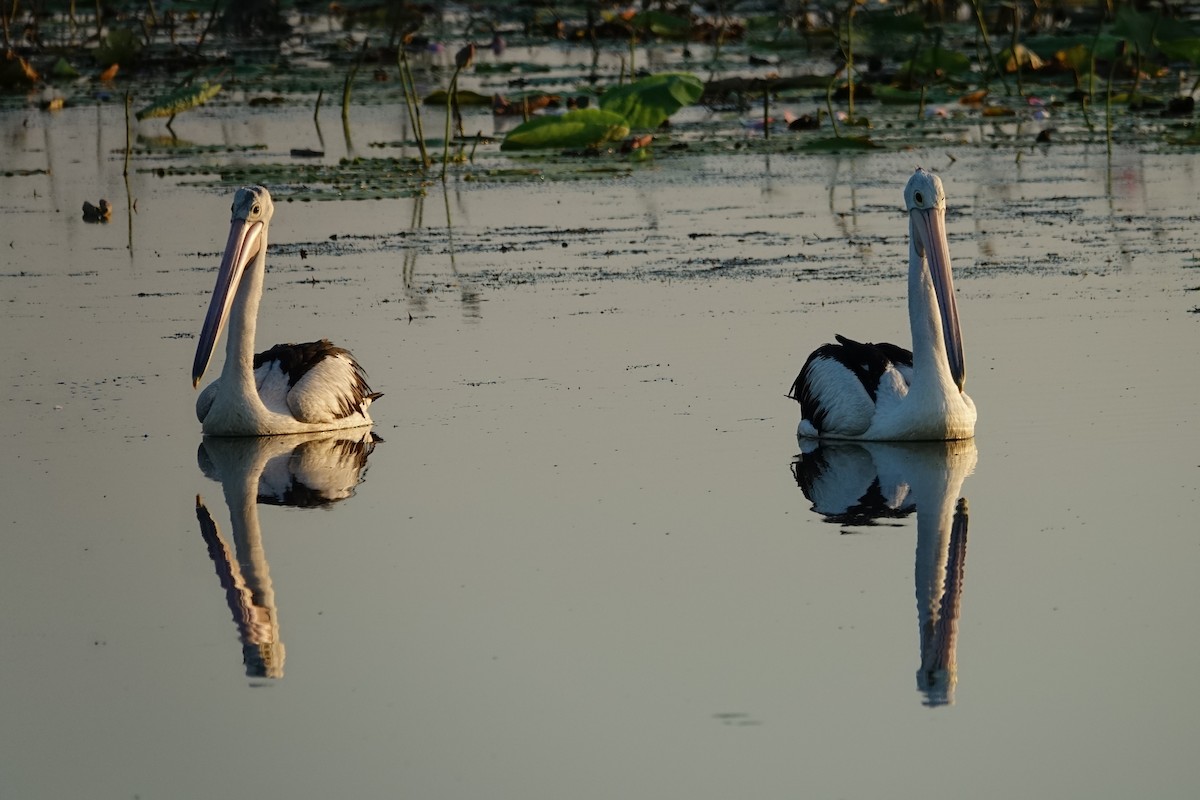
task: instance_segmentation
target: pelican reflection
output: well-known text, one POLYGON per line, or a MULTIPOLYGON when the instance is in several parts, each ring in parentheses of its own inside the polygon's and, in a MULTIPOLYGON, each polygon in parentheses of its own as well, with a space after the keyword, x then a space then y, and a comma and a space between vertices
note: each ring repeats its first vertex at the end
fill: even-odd
POLYGON ((793 475, 814 510, 832 523, 848 527, 876 526, 917 513, 915 579, 921 658, 916 680, 926 706, 952 705, 957 681, 956 640, 963 585, 968 523, 967 500, 959 495, 963 482, 977 464, 977 449, 972 439, 941 442, 899 443, 871 442, 819 442, 801 439, 802 452, 792 465, 793 475))
POLYGON ((364 478, 368 459, 379 438, 362 429, 259 437, 205 437, 197 450, 198 465, 206 476, 221 483, 230 515, 233 545, 231 549, 200 495, 196 495, 196 512, 199 525, 237 627, 247 676, 252 679, 275 679, 283 677, 285 650, 279 634, 279 618, 256 505, 263 504, 310 508, 327 506, 351 497, 364 478))

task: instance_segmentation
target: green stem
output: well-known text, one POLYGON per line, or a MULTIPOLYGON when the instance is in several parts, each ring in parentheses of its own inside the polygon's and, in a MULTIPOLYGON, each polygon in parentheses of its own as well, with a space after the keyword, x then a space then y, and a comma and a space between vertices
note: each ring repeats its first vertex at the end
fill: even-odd
POLYGON ((832 104, 833 87, 838 73, 836 69, 827 84, 826 97, 826 101, 828 112, 830 116, 831 125, 836 139, 840 138, 840 134, 837 123, 832 104))
POLYGON ((1000 68, 994 51, 991 45, 986 24, 980 5, 979 0, 971 0, 971 4, 974 10, 977 24, 994 73, 1000 78, 1007 96, 1011 93, 1004 77, 1004 73, 1000 68))
POLYGON ((770 136, 770 123, 769 104, 770 92, 769 88, 764 88, 763 101, 763 112, 764 138, 769 140, 770 136))
POLYGON ((124 99, 125 123, 125 146, 123 176, 127 179, 129 172, 129 167, 131 155, 131 134, 130 117, 131 95, 127 90, 124 99))
POLYGON ((461 68, 457 66, 452 76, 446 98, 446 108, 444 150, 442 162, 441 181, 445 181, 446 174, 449 157, 449 147, 451 132, 451 120, 453 104, 457 89, 457 81, 461 68))
POLYGON ((366 53, 369 42, 369 36, 364 41, 358 57, 347 76, 344 83, 342 99, 342 115, 343 121, 348 121, 349 115, 349 108, 352 84, 360 68, 366 53))
POLYGON ((853 46, 852 23, 856 7, 856 0, 850 0, 846 24, 847 48, 847 62, 846 66, 848 82, 848 121, 852 126, 855 122, 854 101, 854 55, 853 46))
POLYGON ((1013 17, 1012 34, 1010 46, 1010 52, 1016 66, 1017 88, 1018 96, 1024 96, 1021 58, 1018 52, 1018 42, 1020 23, 1020 14, 1021 14, 1019 2, 1014 2, 1012 7, 1013 13, 1013 17))
POLYGON ((419 150, 423 168, 428 168, 431 163, 427 152, 420 112, 419 101, 412 72, 403 45, 401 45, 398 57, 402 87, 410 120, 410 124, 419 150))

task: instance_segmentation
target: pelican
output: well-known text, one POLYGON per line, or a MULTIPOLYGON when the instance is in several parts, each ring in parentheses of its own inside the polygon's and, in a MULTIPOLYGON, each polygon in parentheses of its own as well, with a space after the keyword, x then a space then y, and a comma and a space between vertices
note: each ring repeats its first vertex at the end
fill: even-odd
POLYGON ((208 386, 197 398, 196 411, 205 435, 232 436, 256 436, 312 432, 372 426, 368 408, 381 395, 368 387, 364 370, 348 351, 325 340, 301 344, 281 344, 259 354, 253 353, 257 315, 263 289, 269 226, 274 207, 268 190, 261 186, 239 188, 233 200, 231 227, 212 298, 199 339, 193 367, 193 387, 198 386, 226 321, 230 320, 225 363, 220 378, 208 386))
POLYGON ((973 402, 964 392, 965 366, 945 228, 946 197, 939 177, 919 167, 905 186, 904 196, 909 218, 908 302, 913 351, 888 343, 862 343, 837 335, 838 344, 823 344, 808 357, 788 396, 801 404, 800 437, 869 440, 964 440, 973 437, 977 411, 973 402))

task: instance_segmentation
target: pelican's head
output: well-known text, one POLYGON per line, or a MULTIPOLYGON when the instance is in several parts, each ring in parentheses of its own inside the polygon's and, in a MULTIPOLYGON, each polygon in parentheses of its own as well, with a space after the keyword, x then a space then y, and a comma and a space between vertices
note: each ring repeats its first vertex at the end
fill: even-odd
POLYGON ((197 386, 206 369, 217 341, 223 329, 243 274, 248 266, 256 259, 265 255, 267 227, 273 214, 273 202, 267 189, 261 186, 241 187, 236 193, 232 205, 232 220, 226 247, 219 267, 217 280, 212 299, 200 334, 193 367, 193 385, 197 386))
POLYGON ((951 271, 951 264, 945 225, 946 197, 941 178, 919 167, 906 184, 904 192, 905 203, 910 219, 910 233, 912 245, 912 262, 909 269, 927 269, 934 290, 950 374, 961 393, 965 382, 965 365, 959 321, 951 271))

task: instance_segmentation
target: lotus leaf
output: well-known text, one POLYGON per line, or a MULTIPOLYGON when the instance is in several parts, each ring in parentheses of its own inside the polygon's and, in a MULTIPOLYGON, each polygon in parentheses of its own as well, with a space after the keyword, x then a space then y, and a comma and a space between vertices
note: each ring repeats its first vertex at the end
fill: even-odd
POLYGON ((970 71, 971 66, 970 59, 964 54, 938 47, 932 47, 921 51, 912 61, 902 65, 902 71, 910 69, 916 74, 924 76, 957 75, 970 71))
POLYGON ((521 124, 508 133, 501 146, 502 150, 596 146, 605 142, 622 138, 629 133, 629 127, 621 116, 601 109, 584 109, 571 111, 561 115, 535 117, 521 124))
POLYGON ((143 44, 141 38, 134 31, 127 29, 115 29, 108 32, 94 52, 94 57, 97 63, 102 66, 108 66, 115 63, 130 64, 136 61, 142 49, 143 44))
POLYGON ((688 19, 664 12, 651 10, 637 14, 632 20, 632 24, 639 30, 647 30, 657 36, 668 38, 686 38, 691 28, 691 24, 688 19))
POLYGON ((654 129, 681 108, 694 103, 700 98, 704 89, 703 83, 696 77, 688 73, 662 73, 643 78, 632 83, 610 89, 600 98, 600 109, 620 115, 632 129, 654 129))
POLYGON ((138 120, 159 117, 170 117, 199 106, 203 104, 219 93, 222 88, 221 84, 204 82, 197 85, 186 86, 172 93, 160 98, 150 105, 140 110, 135 114, 138 120))
POLYGON ((1161 39, 1158 43, 1159 47, 1169 58, 1189 62, 1193 64, 1200 63, 1200 38, 1179 38, 1165 41, 1161 39))
POLYGON ((1116 20, 1113 31, 1116 35, 1135 44, 1144 54, 1152 50, 1154 30, 1158 22, 1159 16, 1157 12, 1153 14, 1134 10, 1131 6, 1123 5, 1116 11, 1116 20))
MULTIPOLYGON (((487 106, 492 104, 491 96, 468 90, 458 89, 456 93, 456 101, 459 106, 487 106)), ((445 106, 447 102, 447 91, 439 89, 427 96, 423 101, 425 105, 445 106)))

